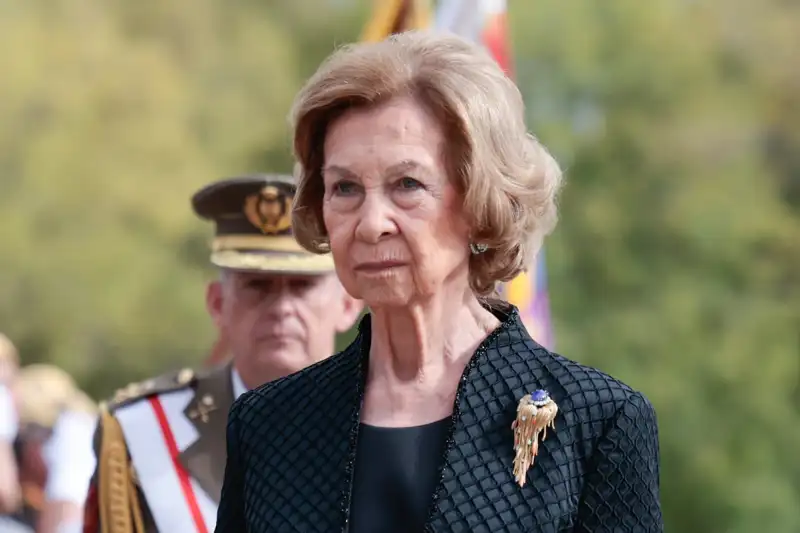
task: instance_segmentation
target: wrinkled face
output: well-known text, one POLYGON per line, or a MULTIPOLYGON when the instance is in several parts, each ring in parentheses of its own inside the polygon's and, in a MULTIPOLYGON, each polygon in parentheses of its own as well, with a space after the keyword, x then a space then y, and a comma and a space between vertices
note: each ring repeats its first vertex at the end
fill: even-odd
POLYGON ((236 365, 248 385, 252 387, 300 370, 333 354, 336 334, 351 327, 360 310, 360 305, 347 295, 333 273, 314 276, 281 275, 237 272, 225 272, 221 281, 209 285, 207 300, 208 309, 236 360, 236 365))
POLYGON ((323 215, 339 277, 349 293, 369 306, 405 306, 430 297, 447 289, 465 290, 468 286, 468 229, 462 217, 462 202, 447 174, 443 153, 446 149, 444 133, 436 118, 411 99, 403 98, 390 101, 378 107, 349 111, 330 125, 325 141, 323 175, 325 189, 323 215))

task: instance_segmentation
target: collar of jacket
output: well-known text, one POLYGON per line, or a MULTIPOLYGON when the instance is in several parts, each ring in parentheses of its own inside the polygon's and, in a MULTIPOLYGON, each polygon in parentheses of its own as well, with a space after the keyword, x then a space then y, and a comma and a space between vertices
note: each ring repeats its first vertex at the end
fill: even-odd
MULTIPOLYGON (((528 478, 533 480, 520 489, 513 477, 513 435, 511 427, 519 398, 539 388, 546 389, 557 403, 567 394, 549 366, 557 373, 563 359, 549 352, 530 338, 515 307, 493 308, 502 324, 481 343, 465 369, 458 386, 448 436, 440 464, 439 480, 430 505, 426 531, 452 531, 477 517, 493 531, 529 530, 535 523, 552 523, 555 517, 572 512, 554 497, 551 506, 542 506, 538 491, 552 490, 554 483, 569 483, 568 474, 557 467, 549 450, 563 447, 570 439, 567 433, 556 430, 540 447, 540 455, 528 478), (541 477, 542 467, 553 473, 541 477)), ((341 353, 244 396, 238 438, 239 453, 246 458, 244 468, 265 481, 257 483, 258 500, 270 505, 258 513, 272 531, 348 531, 352 478, 367 369, 371 331, 369 314, 362 319, 356 339, 341 353)))

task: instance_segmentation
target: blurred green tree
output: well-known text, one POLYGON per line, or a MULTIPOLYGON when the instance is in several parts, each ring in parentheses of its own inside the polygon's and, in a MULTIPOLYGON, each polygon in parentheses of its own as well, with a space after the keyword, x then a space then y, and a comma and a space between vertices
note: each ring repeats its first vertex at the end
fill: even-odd
POLYGON ((0 22, 0 46, 15 53, 4 54, 0 130, 0 222, 4 226, 0 272, 0 325, 19 345, 25 361, 50 360, 69 370, 97 396, 105 396, 124 383, 178 365, 200 363, 214 337, 204 311, 204 281, 214 274, 207 266, 206 242, 212 230, 192 217, 188 198, 197 187, 220 177, 256 171, 291 171, 286 116, 292 98, 306 73, 327 53, 319 43, 330 43, 348 20, 356 20, 350 9, 320 19, 321 1, 315 18, 284 1, 284 9, 271 10, 253 1, 232 6, 211 0, 157 2, 31 1, 6 4, 0 22), (311 22, 307 38, 297 38, 296 24, 311 22), (303 45, 316 41, 316 56, 309 56, 303 45))
POLYGON ((530 127, 550 144, 566 167, 568 183, 562 202, 562 221, 548 247, 558 346, 566 355, 601 368, 645 391, 656 405, 660 421, 663 463, 662 488, 668 531, 719 533, 800 531, 800 459, 800 415, 796 399, 800 348, 798 344, 800 237, 796 203, 798 125, 791 112, 797 108, 797 70, 781 51, 797 50, 800 12, 786 3, 631 1, 594 3, 543 0, 513 6, 511 19, 517 44, 519 80, 529 106, 530 127))

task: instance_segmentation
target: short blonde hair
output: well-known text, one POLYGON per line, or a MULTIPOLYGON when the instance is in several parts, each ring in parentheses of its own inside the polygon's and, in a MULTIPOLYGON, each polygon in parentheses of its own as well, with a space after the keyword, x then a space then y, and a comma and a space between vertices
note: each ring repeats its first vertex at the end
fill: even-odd
POLYGON ((56 366, 48 364, 31 364, 22 368, 14 388, 20 400, 19 419, 22 424, 33 423, 46 428, 52 428, 62 412, 67 411, 82 412, 90 414, 96 414, 98 410, 97 405, 87 394, 80 390, 73 378, 64 370, 56 366))
POLYGON ((464 200, 464 213, 472 231, 472 242, 488 245, 488 251, 470 258, 470 285, 477 295, 485 296, 493 291, 497 282, 510 280, 524 270, 538 251, 543 239, 555 226, 557 217, 556 198, 562 182, 562 172, 550 153, 527 131, 524 120, 524 104, 518 88, 483 49, 456 36, 419 31, 396 34, 381 42, 349 45, 334 52, 307 82, 296 97, 291 113, 298 185, 293 212, 293 231, 299 243, 310 252, 325 253, 330 249, 322 215, 324 146, 327 127, 349 109, 377 106, 393 98, 409 96, 435 114, 442 126, 447 140, 445 160, 450 177, 464 200))

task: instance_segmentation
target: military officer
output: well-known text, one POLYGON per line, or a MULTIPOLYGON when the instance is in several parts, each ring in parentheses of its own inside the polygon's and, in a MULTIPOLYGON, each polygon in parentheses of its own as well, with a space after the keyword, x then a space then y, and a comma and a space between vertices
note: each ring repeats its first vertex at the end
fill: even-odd
POLYGON ((79 533, 82 529, 84 505, 90 480, 95 468, 95 458, 92 448, 92 441, 97 419, 97 405, 82 391, 75 386, 57 417, 50 436, 42 450, 48 471, 44 494, 44 503, 38 520, 37 533, 79 533))
POLYGON ((245 391, 300 370, 333 354, 336 334, 350 329, 360 313, 362 305, 346 293, 336 277, 331 257, 307 253, 293 240, 291 229, 291 208, 296 188, 290 176, 258 175, 215 182, 196 193, 191 201, 196 214, 216 224, 210 262, 220 268, 220 277, 207 286, 206 307, 231 357, 230 363, 198 371, 186 369, 121 389, 103 411, 95 441, 98 464, 90 489, 84 525, 84 533, 213 532, 225 466, 227 413, 234 400, 245 391))
POLYGON ((62 475, 58 470, 60 465, 54 465, 51 447, 55 425, 64 413, 84 413, 91 420, 96 408, 91 400, 79 390, 72 378, 63 370, 55 366, 44 364, 32 364, 22 368, 15 384, 19 410, 19 431, 15 444, 15 452, 18 465, 19 479, 22 495, 22 505, 15 515, 16 520, 39 532, 46 531, 50 533, 56 529, 41 529, 44 515, 51 517, 45 523, 56 525, 62 511, 68 522, 70 510, 79 512, 82 504, 81 489, 84 497, 92 469, 84 467, 82 472, 79 449, 77 456, 66 457, 70 486, 77 484, 78 502, 72 505, 58 506, 48 505, 48 493, 62 475), (83 486, 79 485, 82 476, 83 486))

